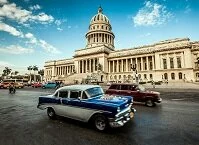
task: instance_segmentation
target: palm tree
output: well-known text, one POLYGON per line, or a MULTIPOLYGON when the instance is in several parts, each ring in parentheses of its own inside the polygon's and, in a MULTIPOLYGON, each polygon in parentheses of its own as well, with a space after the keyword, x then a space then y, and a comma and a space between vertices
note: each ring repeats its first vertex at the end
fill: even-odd
POLYGON ((36 82, 35 71, 38 71, 38 68, 35 64, 32 68, 32 69, 34 72, 34 82, 36 82))
POLYGON ((34 68, 32 66, 28 66, 27 69, 30 73, 30 78, 29 82, 31 82, 31 70, 34 68))
POLYGON ((17 75, 19 72, 18 71, 14 71, 14 75, 17 75))
POLYGON ((41 81, 43 81, 44 71, 44 69, 42 69, 38 71, 38 74, 42 75, 41 76, 41 81))
POLYGON ((5 67, 5 69, 3 71, 4 75, 7 76, 10 74, 12 69, 11 69, 7 67, 5 67))

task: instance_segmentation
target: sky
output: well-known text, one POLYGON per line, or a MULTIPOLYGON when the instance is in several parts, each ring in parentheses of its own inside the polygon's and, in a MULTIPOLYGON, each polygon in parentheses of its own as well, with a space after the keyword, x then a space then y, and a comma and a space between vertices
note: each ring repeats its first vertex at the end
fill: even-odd
POLYGON ((9 67, 13 71, 17 71, 21 74, 27 73, 27 66, 37 65, 39 69, 43 69, 45 61, 52 60, 56 60, 69 58, 73 58, 75 50, 85 48, 86 44, 85 35, 88 31, 89 24, 91 19, 97 12, 100 5, 103 9, 103 14, 108 17, 112 26, 112 30, 115 35, 115 50, 131 48, 155 43, 164 40, 178 38, 190 38, 191 41, 199 41, 199 0, 0 0, 0 75, 5 67, 9 67))

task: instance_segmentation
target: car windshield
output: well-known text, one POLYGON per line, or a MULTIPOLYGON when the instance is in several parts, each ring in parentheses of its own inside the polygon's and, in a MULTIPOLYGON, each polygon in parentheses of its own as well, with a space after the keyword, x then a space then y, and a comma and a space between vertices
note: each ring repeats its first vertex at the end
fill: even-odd
POLYGON ((91 88, 86 90, 86 91, 90 98, 94 97, 98 95, 104 94, 103 90, 101 89, 103 88, 97 87, 93 88, 91 88))
POLYGON ((145 90, 145 89, 142 85, 138 85, 137 87, 140 91, 144 92, 145 90))

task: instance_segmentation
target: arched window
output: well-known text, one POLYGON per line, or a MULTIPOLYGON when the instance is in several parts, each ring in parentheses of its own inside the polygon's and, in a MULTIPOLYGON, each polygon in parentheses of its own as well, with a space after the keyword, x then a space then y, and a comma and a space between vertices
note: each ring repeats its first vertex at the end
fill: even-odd
POLYGON ((168 80, 168 74, 166 73, 164 73, 164 79, 168 80))
POLYGON ((117 80, 117 76, 115 74, 114 79, 117 80))
POLYGON ((121 75, 119 75, 119 79, 121 79, 121 75))
POLYGON ((179 79, 182 79, 182 74, 183 73, 179 72, 179 79))
POLYGON ((147 79, 147 75, 145 73, 144 75, 144 79, 147 79))
POLYGON ((100 27, 103 29, 103 26, 100 27))
POLYGON ((175 73, 171 73, 171 79, 174 80, 175 80, 175 73))
POLYGON ((97 20, 99 20, 99 14, 97 17, 97 20))

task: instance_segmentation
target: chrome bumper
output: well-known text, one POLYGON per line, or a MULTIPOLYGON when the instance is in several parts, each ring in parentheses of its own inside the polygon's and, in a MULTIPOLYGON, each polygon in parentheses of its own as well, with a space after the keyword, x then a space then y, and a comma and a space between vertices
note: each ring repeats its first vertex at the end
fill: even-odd
POLYGON ((162 98, 159 98, 157 101, 157 103, 161 103, 162 102, 162 98))
POLYGON ((127 123, 131 119, 133 118, 136 111, 135 109, 130 106, 129 106, 127 110, 126 108, 123 112, 122 110, 122 114, 124 115, 120 116, 121 112, 120 112, 114 116, 117 116, 113 119, 109 119, 109 123, 110 127, 116 128, 114 127, 120 127, 127 123), (124 113, 126 114, 123 114, 124 113))

